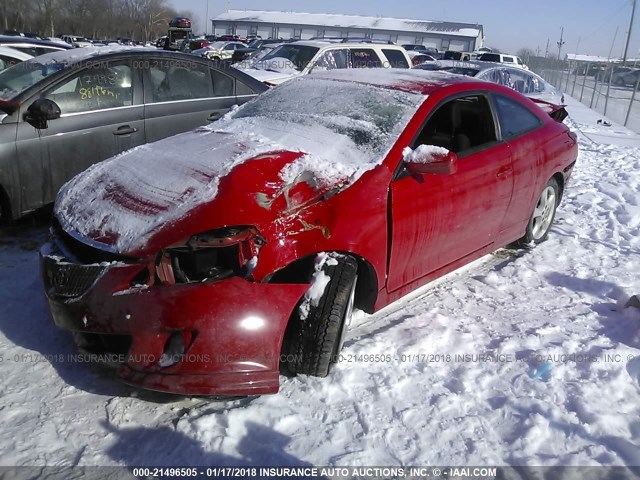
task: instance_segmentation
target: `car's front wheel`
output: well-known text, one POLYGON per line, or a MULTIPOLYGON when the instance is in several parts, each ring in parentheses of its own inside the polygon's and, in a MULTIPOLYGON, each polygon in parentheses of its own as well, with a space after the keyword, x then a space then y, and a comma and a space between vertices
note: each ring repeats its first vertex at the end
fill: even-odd
POLYGON ((537 244, 545 241, 548 237, 549 232, 554 219, 559 200, 559 187, 556 178, 551 178, 547 183, 539 196, 532 214, 529 220, 526 231, 524 236, 516 242, 516 246, 524 246, 533 243, 537 244))
POLYGON ((283 351, 286 355, 286 369, 293 374, 305 374, 323 377, 328 375, 331 364, 336 362, 352 317, 357 279, 357 262, 351 255, 331 254, 321 267, 320 272, 330 278, 321 297, 317 302, 309 302, 306 315, 300 313, 300 308, 296 311, 291 320, 288 330, 283 351))

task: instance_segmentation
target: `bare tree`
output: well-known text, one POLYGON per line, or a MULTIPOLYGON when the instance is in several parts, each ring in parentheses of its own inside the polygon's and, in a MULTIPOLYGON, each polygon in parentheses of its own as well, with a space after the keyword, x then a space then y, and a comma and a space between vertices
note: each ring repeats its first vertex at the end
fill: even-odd
POLYGON ((139 40, 149 40, 157 37, 166 32, 169 19, 178 15, 176 11, 168 6, 168 0, 19 0, 0 0, 0 28, 8 30, 31 31, 46 36, 54 36, 61 33, 65 33, 105 39, 125 36, 139 40))
POLYGON ((534 57, 537 55, 536 54, 532 49, 528 48, 522 48, 517 52, 517 56, 521 58, 525 63, 528 63, 530 58, 534 57))

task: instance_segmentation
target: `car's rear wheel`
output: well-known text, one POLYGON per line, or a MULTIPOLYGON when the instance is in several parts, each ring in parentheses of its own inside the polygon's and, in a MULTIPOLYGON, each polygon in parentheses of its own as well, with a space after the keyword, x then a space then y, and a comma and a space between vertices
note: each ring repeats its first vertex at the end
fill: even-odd
POLYGON ((311 303, 306 318, 302 319, 297 308, 288 328, 283 351, 286 359, 286 370, 293 374, 305 374, 323 377, 328 375, 331 364, 336 362, 350 324, 353 311, 357 278, 357 262, 353 257, 346 255, 333 255, 322 266, 321 271, 330 278, 322 296, 315 307, 311 303))
POLYGON ((537 244, 545 241, 548 237, 549 232, 554 219, 559 200, 559 188, 557 180, 552 177, 547 183, 539 196, 532 214, 528 223, 525 235, 515 243, 519 246, 529 245, 532 243, 537 244))

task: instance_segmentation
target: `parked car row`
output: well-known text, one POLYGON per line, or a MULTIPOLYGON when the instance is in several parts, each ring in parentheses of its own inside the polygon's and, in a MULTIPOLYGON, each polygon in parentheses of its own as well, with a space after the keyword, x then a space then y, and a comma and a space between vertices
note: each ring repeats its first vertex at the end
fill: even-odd
POLYGON ((243 71, 270 86, 277 85, 293 78, 316 71, 339 69, 375 68, 379 67, 390 68, 410 68, 412 62, 406 50, 397 45, 369 43, 335 43, 322 40, 309 40, 282 44, 272 50, 257 62, 248 66, 243 64, 239 66, 243 71))

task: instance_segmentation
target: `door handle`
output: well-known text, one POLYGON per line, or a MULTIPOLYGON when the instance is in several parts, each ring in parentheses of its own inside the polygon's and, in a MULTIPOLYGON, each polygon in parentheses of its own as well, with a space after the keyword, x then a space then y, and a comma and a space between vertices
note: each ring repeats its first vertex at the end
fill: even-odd
POLYGON ((137 132, 137 128, 131 127, 129 125, 125 125, 117 128, 113 133, 115 135, 126 135, 131 134, 137 132))
POLYGON ((503 179, 509 176, 513 171, 514 170, 510 167, 502 167, 497 173, 497 178, 502 179, 503 179))
POLYGON ((208 121, 215 121, 219 119, 223 116, 223 112, 218 111, 210 114, 207 118, 208 121))

